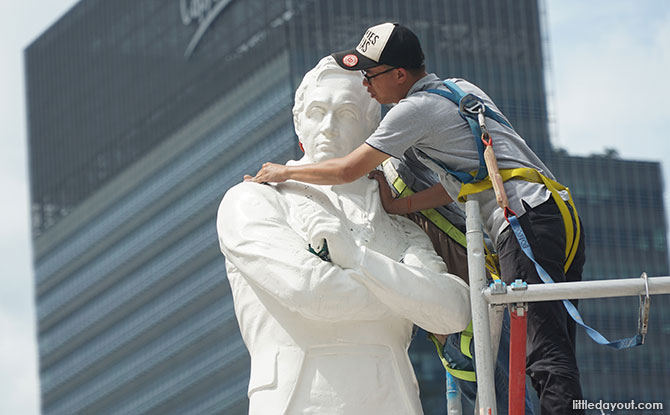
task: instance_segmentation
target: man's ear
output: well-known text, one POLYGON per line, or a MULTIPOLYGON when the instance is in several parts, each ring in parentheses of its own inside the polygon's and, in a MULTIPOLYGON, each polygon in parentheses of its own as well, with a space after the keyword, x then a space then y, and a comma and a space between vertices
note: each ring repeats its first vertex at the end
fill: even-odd
POLYGON ((397 68, 396 75, 396 79, 399 84, 403 84, 408 81, 409 77, 409 75, 406 69, 404 68, 397 68))

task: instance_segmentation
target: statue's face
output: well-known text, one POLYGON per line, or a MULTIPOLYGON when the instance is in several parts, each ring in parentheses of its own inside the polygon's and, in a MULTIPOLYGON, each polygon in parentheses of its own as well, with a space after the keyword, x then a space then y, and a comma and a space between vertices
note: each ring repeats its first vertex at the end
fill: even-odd
POLYGON ((315 162, 345 156, 362 144, 370 132, 370 121, 365 119, 364 112, 370 103, 370 98, 360 84, 360 79, 354 76, 333 74, 326 76, 319 81, 318 86, 307 89, 304 96, 305 103, 300 122, 300 134, 306 157, 315 162))

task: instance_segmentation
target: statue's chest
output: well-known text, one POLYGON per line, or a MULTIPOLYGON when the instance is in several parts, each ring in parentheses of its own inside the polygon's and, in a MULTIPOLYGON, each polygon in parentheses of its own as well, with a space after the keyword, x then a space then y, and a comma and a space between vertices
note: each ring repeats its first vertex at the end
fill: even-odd
POLYGON ((394 221, 384 212, 378 199, 378 194, 357 195, 353 194, 341 195, 331 191, 323 191, 314 187, 298 185, 282 191, 286 197, 288 204, 288 223, 308 242, 309 221, 337 218, 351 233, 357 244, 397 259, 401 257, 407 246, 405 235, 394 221))

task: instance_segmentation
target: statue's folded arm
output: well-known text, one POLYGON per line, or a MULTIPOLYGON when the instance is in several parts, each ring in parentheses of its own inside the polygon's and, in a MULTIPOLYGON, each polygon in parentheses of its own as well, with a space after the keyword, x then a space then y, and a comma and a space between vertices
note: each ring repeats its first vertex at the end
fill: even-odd
POLYGON ((355 271, 345 270, 310 253, 306 241, 286 222, 286 205, 273 187, 254 183, 241 183, 228 191, 220 204, 217 220, 220 247, 227 260, 232 262, 248 282, 266 292, 289 309, 311 319, 331 321, 350 320, 375 320, 390 312, 363 284, 352 277, 355 271))
MULTIPOLYGON (((396 262, 377 252, 365 249, 360 268, 361 276, 357 277, 384 303, 388 305, 393 311, 413 322, 427 331, 439 334, 447 334, 465 330, 470 320, 469 288, 459 277, 445 272, 437 272, 425 266, 417 264, 407 264, 396 262)), ((432 255, 439 259, 433 250, 432 255)))

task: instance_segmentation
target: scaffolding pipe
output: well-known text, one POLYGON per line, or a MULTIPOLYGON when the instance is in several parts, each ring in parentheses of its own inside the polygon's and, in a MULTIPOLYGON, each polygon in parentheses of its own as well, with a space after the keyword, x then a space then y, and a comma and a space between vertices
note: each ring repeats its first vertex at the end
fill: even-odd
POLYGON ((506 307, 502 305, 490 305, 489 308, 489 322, 491 334, 492 359, 497 365, 497 360, 502 330, 503 321, 504 317, 504 313, 507 312, 506 307))
POLYGON ((448 372, 446 372, 446 385, 447 407, 447 415, 462 415, 462 408, 461 393, 458 385, 452 375, 448 372))
POLYGON ((478 202, 470 199, 466 204, 466 230, 467 250, 473 330, 476 366, 477 390, 477 398, 480 415, 497 415, 494 384, 494 372, 495 368, 492 353, 491 335, 489 319, 489 305, 482 294, 487 286, 482 228, 478 202))
MULTIPOLYGON (((486 288, 483 292, 486 302, 492 304, 502 304, 570 299, 581 299, 646 295, 645 282, 643 278, 631 278, 629 279, 618 279, 572 282, 564 282, 549 284, 529 284, 525 290, 513 290, 510 286, 504 287, 506 293, 493 294, 490 288, 486 288)), ((648 277, 648 294, 670 294, 670 275, 661 277, 648 277)))

